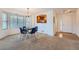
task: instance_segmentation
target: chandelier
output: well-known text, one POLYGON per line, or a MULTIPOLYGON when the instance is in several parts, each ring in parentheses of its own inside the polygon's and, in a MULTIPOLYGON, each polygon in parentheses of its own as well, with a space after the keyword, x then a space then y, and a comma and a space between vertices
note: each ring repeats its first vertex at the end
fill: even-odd
POLYGON ((31 16, 29 14, 29 8, 27 8, 27 17, 31 16))
POLYGON ((29 9, 28 7, 27 9, 26 13, 27 12, 26 16, 27 20, 27 27, 30 28, 31 26, 31 21, 29 9))

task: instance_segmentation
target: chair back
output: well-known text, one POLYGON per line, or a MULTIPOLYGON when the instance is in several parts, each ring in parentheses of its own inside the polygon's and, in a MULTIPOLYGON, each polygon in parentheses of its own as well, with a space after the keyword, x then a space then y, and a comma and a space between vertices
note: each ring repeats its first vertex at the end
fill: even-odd
POLYGON ((38 31, 38 27, 37 26, 33 28, 32 29, 31 34, 33 34, 37 32, 38 31))
POLYGON ((23 30, 26 31, 27 31, 27 30, 26 26, 23 26, 23 30))
POLYGON ((25 28, 20 28, 20 33, 22 34, 26 34, 27 33, 27 29, 24 27, 25 28))
POLYGON ((23 28, 20 27, 20 32, 22 35, 23 28))
POLYGON ((38 31, 38 27, 36 25, 35 29, 36 33, 38 31))
POLYGON ((26 29, 26 26, 23 26, 23 29, 26 29))

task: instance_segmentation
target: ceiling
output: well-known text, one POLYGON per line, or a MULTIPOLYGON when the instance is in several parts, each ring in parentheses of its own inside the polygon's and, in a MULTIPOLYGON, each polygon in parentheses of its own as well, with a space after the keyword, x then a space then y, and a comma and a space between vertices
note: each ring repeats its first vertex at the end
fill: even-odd
MULTIPOLYGON (((12 13, 24 15, 27 15, 27 8, 0 8, 1 11, 9 12, 12 13)), ((29 15, 32 15, 40 12, 44 12, 49 10, 53 8, 29 8, 29 15)))
MULTIPOLYGON (((54 13, 55 15, 55 13, 58 14, 62 14, 66 12, 68 12, 68 10, 72 11, 73 12, 77 9, 75 8, 29 8, 29 15, 33 15, 41 12, 45 12, 50 10, 53 9, 54 13)), ((27 8, 0 8, 1 11, 12 13, 24 15, 27 15, 27 8)))
POLYGON ((58 14, 62 14, 72 12, 74 12, 78 9, 74 8, 55 8, 54 11, 54 13, 58 14))

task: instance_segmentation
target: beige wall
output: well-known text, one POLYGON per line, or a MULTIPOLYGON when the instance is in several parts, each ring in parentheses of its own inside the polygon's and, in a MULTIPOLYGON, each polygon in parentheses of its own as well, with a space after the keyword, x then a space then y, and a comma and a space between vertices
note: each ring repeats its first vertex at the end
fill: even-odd
POLYGON ((79 37, 79 9, 77 9, 76 15, 76 19, 75 26, 76 24, 75 28, 75 31, 79 37))
POLYGON ((53 15, 55 16, 55 21, 54 28, 54 32, 58 32, 62 31, 62 14, 57 14, 53 15))

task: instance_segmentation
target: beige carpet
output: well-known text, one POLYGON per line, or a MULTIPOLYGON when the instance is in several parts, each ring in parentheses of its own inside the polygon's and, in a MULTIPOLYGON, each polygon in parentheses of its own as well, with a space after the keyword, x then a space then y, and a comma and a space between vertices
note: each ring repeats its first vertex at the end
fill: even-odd
MULTIPOLYGON (((0 40, 0 50, 66 50, 79 49, 79 39, 78 41, 79 37, 76 41, 74 37, 73 39, 75 40, 72 40, 72 38, 60 38, 56 36, 52 37, 44 34, 38 33, 36 37, 37 37, 35 40, 34 36, 29 36, 29 38, 24 39, 24 37, 22 41, 20 38, 20 37, 19 33, 18 35, 14 35, 6 37, 0 40)), ((72 34, 72 36, 73 36, 73 35, 72 34)))

